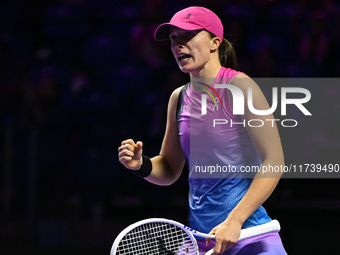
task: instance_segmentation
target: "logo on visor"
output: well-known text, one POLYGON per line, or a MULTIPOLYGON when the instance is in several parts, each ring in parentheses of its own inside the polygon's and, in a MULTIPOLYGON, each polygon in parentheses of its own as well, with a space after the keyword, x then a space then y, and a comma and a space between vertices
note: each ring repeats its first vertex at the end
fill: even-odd
POLYGON ((190 19, 191 13, 188 13, 186 17, 186 19, 190 19))

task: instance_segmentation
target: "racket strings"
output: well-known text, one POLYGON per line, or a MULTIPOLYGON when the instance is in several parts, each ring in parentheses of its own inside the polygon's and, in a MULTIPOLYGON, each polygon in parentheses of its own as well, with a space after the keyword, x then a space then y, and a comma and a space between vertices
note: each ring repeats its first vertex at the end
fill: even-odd
POLYGON ((196 245, 190 238, 186 232, 180 228, 174 225, 162 222, 152 222, 141 225, 135 228, 126 234, 121 240, 117 248, 116 255, 121 255, 183 255, 181 254, 196 255, 197 250, 196 245))

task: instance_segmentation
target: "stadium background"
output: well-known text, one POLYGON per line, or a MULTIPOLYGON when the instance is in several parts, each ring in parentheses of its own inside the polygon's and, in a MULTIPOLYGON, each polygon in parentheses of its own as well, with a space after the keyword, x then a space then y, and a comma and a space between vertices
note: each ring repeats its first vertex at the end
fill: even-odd
MULTIPOLYGON (((94 0, 1 0, 0 5, 0 249, 0 254, 108 254, 113 241, 120 230, 137 220, 149 217, 168 217, 185 223, 187 212, 187 188, 185 172, 177 183, 169 187, 158 187, 143 181, 126 171, 118 162, 117 149, 122 139, 131 138, 144 141, 146 155, 158 154, 164 131, 167 102, 173 89, 187 82, 189 78, 180 72, 171 54, 168 42, 154 42, 153 31, 157 25, 170 19, 175 12, 190 5, 200 5, 210 8, 220 16, 225 27, 225 37, 234 42, 240 69, 252 77, 322 78, 338 78, 340 73, 340 5, 338 1, 286 1, 280 0, 228 1, 136 0, 116 1, 94 0)), ((289 254, 338 254, 340 196, 338 179, 283 179, 265 206, 271 216, 280 220, 282 227, 281 236, 289 254)), ((340 141, 339 131, 340 86, 333 82, 320 87, 309 86, 313 98, 306 106, 314 115, 308 118, 296 112, 290 112, 301 124, 297 128, 280 130, 287 163, 339 163, 340 141)), ((271 88, 262 88, 266 93, 271 88)))

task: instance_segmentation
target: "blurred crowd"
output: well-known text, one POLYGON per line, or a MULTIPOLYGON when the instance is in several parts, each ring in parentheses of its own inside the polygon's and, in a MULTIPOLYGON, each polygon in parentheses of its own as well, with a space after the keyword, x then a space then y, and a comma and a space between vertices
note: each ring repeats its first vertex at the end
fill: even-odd
MULTIPOLYGON (((156 42, 153 37, 154 30, 160 23, 168 21, 175 12, 190 5, 206 6, 216 12, 221 18, 225 28, 225 37, 234 44, 240 69, 252 77, 276 78, 281 77, 340 77, 340 2, 333 0, 302 1, 282 0, 228 0, 193 1, 179 0, 127 0, 123 1, 113 0, 1 0, 0 5, 0 157, 1 167, 9 169, 10 177, 0 184, 0 205, 4 204, 5 196, 3 190, 8 189, 11 203, 11 217, 25 217, 32 171, 28 166, 35 167, 36 207, 37 217, 88 217, 102 211, 108 218, 121 205, 146 203, 155 204, 176 199, 173 203, 180 203, 180 198, 186 191, 185 179, 171 190, 175 195, 169 195, 169 188, 156 192, 123 169, 117 159, 117 149, 122 139, 131 138, 144 141, 146 154, 151 155, 158 153, 164 131, 167 102, 173 89, 188 82, 188 76, 181 73, 176 65, 167 42, 156 42), (141 187, 144 194, 135 191, 132 187, 141 187)), ((322 145, 324 149, 333 142, 334 149, 338 150, 338 123, 325 129, 320 122, 315 128, 307 131, 309 146, 295 145, 307 158, 320 153, 311 149, 322 145), (326 145, 319 141, 329 141, 326 145)), ((317 89, 318 95, 328 101, 323 105, 315 105, 314 110, 321 112, 333 102, 339 111, 340 85, 326 85, 317 89)), ((333 117, 324 115, 326 121, 333 117)))

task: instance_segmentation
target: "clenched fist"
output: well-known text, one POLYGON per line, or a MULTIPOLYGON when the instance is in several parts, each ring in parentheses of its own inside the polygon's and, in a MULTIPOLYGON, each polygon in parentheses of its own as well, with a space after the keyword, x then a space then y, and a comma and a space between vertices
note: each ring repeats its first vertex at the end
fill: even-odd
POLYGON ((141 166, 143 162, 142 161, 142 151, 143 143, 139 140, 136 144, 132 139, 128 139, 123 141, 118 149, 118 155, 120 163, 121 163, 127 168, 133 170, 138 170, 141 166))

